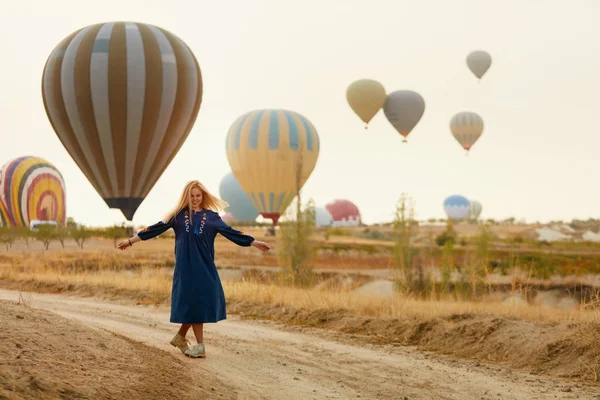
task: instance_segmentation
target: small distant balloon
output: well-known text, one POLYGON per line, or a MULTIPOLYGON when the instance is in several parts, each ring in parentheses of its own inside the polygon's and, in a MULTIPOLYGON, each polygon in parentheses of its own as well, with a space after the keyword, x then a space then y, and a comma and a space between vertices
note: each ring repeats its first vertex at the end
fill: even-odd
POLYGON ((322 207, 312 207, 308 209, 314 213, 315 223, 317 227, 322 227, 331 226, 334 221, 332 216, 330 212, 326 209, 322 207))
POLYGON ((466 61, 468 67, 475 76, 479 79, 481 79, 491 66, 492 59, 490 54, 484 51, 478 50, 480 51, 473 51, 467 56, 466 61))
POLYGON ((384 114, 393 127, 404 137, 404 142, 406 142, 406 138, 423 116, 425 108, 425 102, 421 95, 413 91, 407 90, 401 90, 390 93, 387 97, 384 107, 384 114))
POLYGON ((259 213, 249 197, 244 191, 233 173, 230 172, 223 177, 219 187, 220 197, 230 205, 225 209, 236 221, 247 222, 253 221, 258 217, 259 213))
POLYGON ((329 212, 333 219, 333 226, 357 226, 361 224, 361 213, 357 206, 351 201, 343 199, 337 199, 325 205, 325 209, 329 212))
POLYGON ((476 113, 466 111, 458 113, 451 119, 450 125, 450 129, 454 137, 464 149, 468 152, 481 135, 483 131, 484 127, 483 119, 476 113))
POLYGON ((471 205, 470 208, 469 215, 469 219, 476 220, 478 220, 482 212, 482 205, 480 202, 473 200, 469 200, 471 205))
POLYGON ((468 217, 470 211, 471 205, 468 199, 463 196, 459 195, 453 195, 446 198, 444 202, 444 209, 447 216, 451 219, 457 221, 462 220, 468 217))
POLYGON ((384 87, 377 81, 370 79, 363 79, 353 82, 347 89, 346 96, 349 104, 352 109, 366 125, 371 121, 371 120, 384 105, 386 101, 386 93, 384 87))
POLYGON ((236 220, 234 216, 230 213, 228 212, 224 214, 223 213, 222 219, 225 223, 230 224, 234 223, 236 220))

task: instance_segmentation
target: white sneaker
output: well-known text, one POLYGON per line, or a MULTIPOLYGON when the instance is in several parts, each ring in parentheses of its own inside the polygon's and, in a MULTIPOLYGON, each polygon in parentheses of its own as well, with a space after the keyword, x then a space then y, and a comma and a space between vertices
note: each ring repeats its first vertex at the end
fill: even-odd
POLYGON ((194 358, 202 358, 206 357, 206 351, 205 346, 202 342, 202 344, 198 344, 192 347, 187 349, 184 354, 189 357, 194 358))
POLYGON ((178 333, 177 333, 170 343, 173 346, 179 348, 180 351, 184 354, 186 354, 186 352, 189 348, 190 342, 185 338, 178 333))

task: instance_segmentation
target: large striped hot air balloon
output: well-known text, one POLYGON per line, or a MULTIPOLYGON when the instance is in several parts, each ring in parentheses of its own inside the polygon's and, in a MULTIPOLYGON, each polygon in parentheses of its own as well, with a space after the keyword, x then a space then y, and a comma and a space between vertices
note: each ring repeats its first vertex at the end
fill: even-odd
POLYGON ((450 128, 452 133, 455 138, 466 151, 469 152, 471 148, 481 135, 483 131, 484 127, 483 119, 476 113, 465 111, 467 112, 460 112, 453 117, 450 123, 450 128))
POLYGON ((31 221, 36 220, 55 221, 65 225, 66 219, 66 207, 65 184, 62 176, 55 166, 42 158, 30 156, 25 156, 6 162, 0 171, 0 191, 2 199, 5 203, 8 216, 9 224, 13 226, 29 227, 31 221))
POLYGON ((3 199, 1 197, 3 196, 0 196, 0 227, 9 227, 12 225, 11 224, 7 209, 3 199))
POLYGON ((273 220, 274 226, 312 173, 316 164, 320 146, 318 134, 311 122, 297 112, 275 109, 264 109, 249 112, 237 118, 229 129, 226 141, 226 150, 231 169, 240 184, 262 216, 273 220))
POLYGON ((182 40, 165 30, 151 25, 131 22, 110 22, 88 26, 69 35, 51 52, 44 69, 42 83, 42 94, 47 115, 61 142, 109 207, 120 209, 129 221, 137 209, 183 144, 195 121, 202 99, 202 80, 199 66, 191 50, 182 40))

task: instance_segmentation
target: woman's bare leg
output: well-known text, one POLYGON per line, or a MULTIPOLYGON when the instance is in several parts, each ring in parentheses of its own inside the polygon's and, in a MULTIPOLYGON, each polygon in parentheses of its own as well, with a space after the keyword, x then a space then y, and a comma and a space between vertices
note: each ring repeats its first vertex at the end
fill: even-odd
POLYGON ((192 325, 190 324, 182 324, 180 328, 178 334, 184 337, 185 337, 188 331, 192 325))
POLYGON ((193 324, 192 326, 197 342, 197 343, 202 344, 203 342, 203 324, 193 324))

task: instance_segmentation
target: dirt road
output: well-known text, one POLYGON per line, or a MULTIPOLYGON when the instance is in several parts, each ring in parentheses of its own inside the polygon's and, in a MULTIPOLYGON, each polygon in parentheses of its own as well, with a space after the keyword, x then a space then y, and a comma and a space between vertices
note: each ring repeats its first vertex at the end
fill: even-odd
MULTIPOLYGON (((230 316, 228 321, 207 325, 205 331, 208 359, 191 360, 181 356, 187 366, 202 369, 235 390, 238 399, 390 399, 528 399, 600 399, 600 389, 594 387, 504 370, 497 367, 456 360, 399 346, 375 346, 352 343, 348 338, 322 331, 290 328, 271 323, 246 321, 230 316)), ((176 326, 168 322, 168 309, 110 303, 98 300, 54 295, 34 294, 31 303, 32 307, 53 312, 70 319, 125 336, 148 345, 173 352, 177 352, 168 342, 176 330, 176 326)), ((16 301, 19 296, 18 292, 0 290, 0 299, 16 301)))

